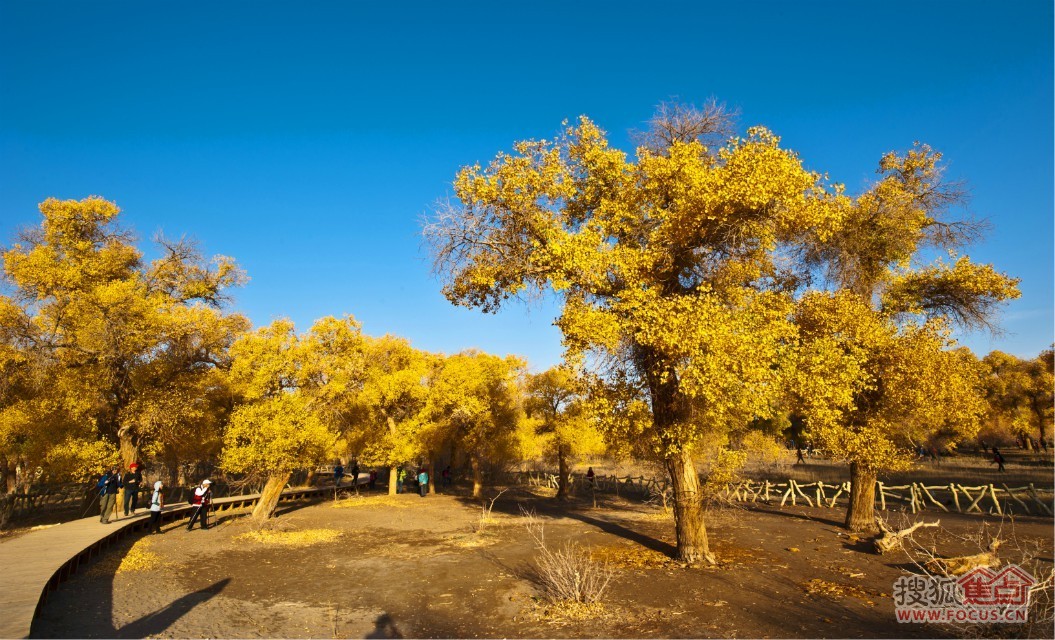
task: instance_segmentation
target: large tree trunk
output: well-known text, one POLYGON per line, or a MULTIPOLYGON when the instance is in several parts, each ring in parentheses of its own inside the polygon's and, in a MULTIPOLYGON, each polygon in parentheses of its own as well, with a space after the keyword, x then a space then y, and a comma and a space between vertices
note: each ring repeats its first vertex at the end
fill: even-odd
POLYGON ((569 490, 568 483, 569 477, 569 470, 567 460, 567 449, 565 445, 558 444, 557 450, 558 458, 558 491, 556 496, 558 500, 566 500, 569 490))
POLYGON ((15 480, 12 466, 6 457, 0 459, 0 493, 13 493, 15 488, 15 480))
POLYGON ((128 469, 131 464, 138 461, 139 451, 139 439, 133 428, 129 427, 121 427, 118 431, 119 447, 119 451, 122 463, 122 470, 128 469))
POLYGON ((877 476, 875 472, 857 463, 851 463, 851 489, 845 524, 846 528, 852 533, 877 533, 878 529, 875 522, 875 493, 877 476))
MULTIPOLYGON (((396 467, 393 466, 389 468, 388 495, 396 495, 396 467)), ((391 415, 385 415, 386 423, 390 434, 393 438, 396 434, 396 421, 391 415)))
POLYGON ((277 508, 280 496, 291 476, 290 472, 282 472, 269 477, 261 493, 261 496, 252 514, 253 519, 259 522, 263 522, 272 517, 277 508))
POLYGON ((673 484, 674 506, 678 559, 689 564, 697 564, 704 562, 715 565, 715 558, 709 550, 708 538, 703 516, 703 506, 698 473, 689 452, 683 450, 667 458, 666 465, 673 484))
POLYGON ((483 484, 481 467, 480 462, 477 456, 474 454, 471 458, 471 466, 473 474, 473 489, 472 498, 479 498, 482 494, 482 490, 483 484))
POLYGON ((166 454, 164 459, 168 474, 166 485, 167 487, 172 488, 179 486, 179 459, 176 453, 171 451, 166 454))

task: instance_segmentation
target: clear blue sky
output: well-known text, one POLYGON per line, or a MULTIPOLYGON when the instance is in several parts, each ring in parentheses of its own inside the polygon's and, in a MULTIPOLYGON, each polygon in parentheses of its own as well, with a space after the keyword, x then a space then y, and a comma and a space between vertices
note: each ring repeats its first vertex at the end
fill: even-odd
POLYGON ((627 149, 627 130, 641 127, 659 101, 673 97, 699 103, 713 96, 742 111, 741 125, 765 124, 808 164, 857 191, 871 179, 880 154, 923 141, 946 153, 950 177, 969 182, 972 212, 990 219, 995 230, 969 254, 1021 278, 1023 297, 1005 310, 1002 338, 968 334, 963 341, 981 354, 996 347, 1025 357, 1034 355, 1053 341, 1053 13, 1051 0, 912 2, 370 2, 0 2, 0 234, 6 243, 19 225, 37 223, 36 204, 47 197, 80 198, 95 193, 117 202, 143 239, 156 232, 197 237, 207 252, 235 256, 252 278, 234 305, 259 325, 290 316, 302 330, 323 315, 353 313, 369 334, 397 333, 424 349, 452 352, 469 347, 527 356, 535 369, 558 362, 560 347, 553 306, 511 307, 496 316, 455 308, 443 299, 420 246, 420 216, 446 194, 459 166, 489 159, 519 138, 553 136, 563 119, 587 113, 627 149))

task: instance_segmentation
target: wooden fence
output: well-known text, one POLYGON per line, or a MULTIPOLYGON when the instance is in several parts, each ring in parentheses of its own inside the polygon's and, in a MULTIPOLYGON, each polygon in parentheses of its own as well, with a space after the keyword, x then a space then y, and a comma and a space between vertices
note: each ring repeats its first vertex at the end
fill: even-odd
MULTIPOLYGON (((898 510, 916 513, 929 509, 962 513, 1053 516, 1053 492, 1051 487, 1037 489, 1032 482, 1026 486, 1012 488, 1004 484, 970 486, 955 482, 939 485, 916 483, 901 485, 887 485, 880 481, 876 485, 877 508, 886 511, 898 510)), ((850 493, 850 482, 833 484, 822 482, 803 483, 790 479, 784 482, 745 480, 727 486, 718 493, 718 497, 732 502, 795 505, 802 502, 812 507, 834 508, 847 506, 850 493)), ((593 490, 660 500, 665 506, 670 497, 669 480, 643 477, 598 475, 593 479, 593 490)), ((558 475, 548 472, 533 471, 511 473, 510 483, 558 488, 558 475)), ((590 490, 590 484, 582 474, 572 474, 569 479, 572 491, 578 493, 590 490)))

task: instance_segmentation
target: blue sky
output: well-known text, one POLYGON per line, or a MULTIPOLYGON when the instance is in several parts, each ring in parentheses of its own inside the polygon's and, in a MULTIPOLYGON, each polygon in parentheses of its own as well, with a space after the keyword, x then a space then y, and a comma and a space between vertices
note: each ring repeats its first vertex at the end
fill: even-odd
POLYGON ((1031 357, 1053 341, 1053 11, 1051 1, 981 2, 617 2, 147 2, 62 3, 0 0, 0 234, 6 243, 18 226, 37 222, 36 204, 47 197, 78 198, 97 193, 120 204, 128 224, 146 240, 157 232, 197 237, 207 253, 233 255, 252 278, 234 304, 258 325, 289 316, 302 330, 323 315, 352 313, 370 334, 397 333, 424 349, 452 352, 469 347, 526 356, 536 370, 557 362, 561 351, 552 305, 512 306, 493 317, 446 303, 420 245, 420 219, 433 202, 446 196, 459 166, 489 159, 518 139, 553 136, 563 119, 588 114, 627 150, 627 130, 642 127, 658 102, 673 97, 698 104, 713 96, 742 112, 741 125, 765 124, 814 168, 858 191, 872 179, 880 155, 924 141, 946 154, 949 177, 968 182, 972 213, 989 218, 994 231, 967 253, 1022 279, 1023 296, 1003 313, 1004 336, 961 336, 978 353, 999 349, 1031 357))

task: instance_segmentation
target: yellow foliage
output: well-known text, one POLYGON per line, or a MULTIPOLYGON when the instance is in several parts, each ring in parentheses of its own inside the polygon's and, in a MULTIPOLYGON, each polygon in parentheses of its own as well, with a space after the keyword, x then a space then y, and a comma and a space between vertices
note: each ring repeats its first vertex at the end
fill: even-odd
POLYGON ((209 263, 189 241, 170 242, 158 239, 158 259, 147 264, 128 232, 118 227, 119 207, 95 195, 80 201, 49 199, 40 204, 41 221, 2 253, 4 280, 17 295, 0 299, 0 366, 11 384, 0 390, 0 454, 23 466, 42 466, 51 479, 98 474, 98 439, 121 451, 122 462, 129 463, 141 452, 160 453, 180 449, 179 454, 193 459, 210 453, 194 446, 181 428, 203 415, 199 405, 211 403, 220 392, 204 399, 201 379, 225 364, 225 352, 234 335, 249 326, 244 317, 220 313, 228 288, 244 282, 244 276, 231 259, 220 256, 209 263), (33 435, 25 439, 25 420, 33 423, 33 435))
POLYGON ((425 445, 421 442, 425 420, 424 411, 429 392, 428 379, 437 363, 437 358, 413 348, 406 339, 387 335, 380 338, 365 338, 364 349, 365 368, 363 385, 352 403, 352 427, 345 432, 346 444, 363 464, 393 467, 408 463, 422 455, 425 445))
POLYGON ((224 439, 225 445, 221 459, 221 467, 237 473, 264 472, 273 474, 316 465, 328 458, 336 441, 336 433, 324 424, 310 408, 307 401, 298 395, 283 394, 239 406, 232 414, 224 439))
POLYGON ((341 319, 329 317, 318 320, 305 336, 297 336, 292 321, 280 320, 239 338, 231 347, 232 364, 230 374, 232 385, 248 400, 233 411, 225 436, 221 466, 231 472, 264 472, 276 476, 301 468, 314 466, 333 456, 337 444, 339 423, 362 386, 364 374, 363 340, 358 322, 348 316, 341 319))
POLYGON ((500 154, 487 166, 463 167, 454 183, 461 208, 441 211, 425 231, 434 245, 439 269, 450 277, 443 292, 455 303, 492 310, 505 299, 529 290, 552 289, 565 299, 558 323, 571 361, 597 356, 607 366, 591 387, 592 400, 614 445, 663 459, 690 448, 708 432, 723 431, 773 411, 781 384, 778 365, 794 332, 789 320, 792 298, 778 287, 766 293, 764 283, 784 278, 773 256, 779 243, 831 237, 847 207, 840 188, 827 186, 770 132, 758 127, 713 153, 696 141, 673 140, 665 150, 639 149, 636 160, 609 146, 603 131, 583 117, 557 140, 517 143, 514 154, 500 154))
POLYGON ((127 552, 122 557, 116 553, 108 554, 91 566, 87 572, 88 576, 108 577, 118 573, 148 571, 159 568, 167 564, 161 555, 151 550, 153 542, 148 538, 140 538, 128 548, 127 552))
POLYGON ((344 509, 351 508, 373 508, 398 509, 409 508, 414 502, 401 499, 395 496, 384 495, 382 496, 350 496, 334 502, 331 504, 332 508, 344 509))
POLYGON ((281 531, 263 529, 252 531, 239 535, 235 539, 241 541, 281 546, 290 546, 301 547, 332 542, 339 538, 343 534, 339 531, 331 529, 312 529, 296 531, 281 531))
POLYGON ((805 296, 796 312, 800 343, 789 376, 793 406, 805 417, 808 432, 832 456, 877 472, 905 468, 912 448, 939 433, 956 440, 974 437, 985 408, 981 392, 981 366, 967 350, 955 350, 942 322, 898 323, 848 291, 831 294, 815 293, 805 296))
POLYGON ((443 443, 454 441, 460 449, 468 453, 474 465, 481 465, 485 462, 499 462, 519 458, 518 446, 523 439, 524 415, 519 383, 526 364, 512 355, 504 358, 476 351, 466 351, 444 359, 432 379, 425 413, 430 421, 423 438, 437 448, 443 443))

